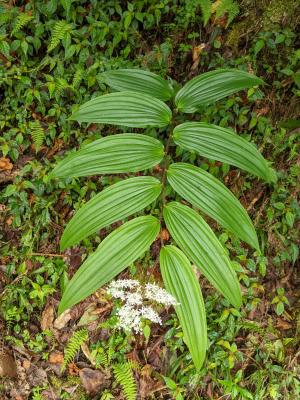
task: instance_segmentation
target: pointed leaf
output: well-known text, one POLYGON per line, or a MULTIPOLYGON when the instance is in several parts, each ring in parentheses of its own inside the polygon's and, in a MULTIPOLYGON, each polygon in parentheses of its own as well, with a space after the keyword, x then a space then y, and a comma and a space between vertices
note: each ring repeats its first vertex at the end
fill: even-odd
POLYGON ((169 83, 158 75, 151 72, 139 69, 119 69, 117 70, 108 71, 101 74, 104 76, 106 84, 112 88, 118 91, 132 91, 138 93, 147 94, 166 102, 168 100, 173 96, 173 90, 169 83))
POLYGON ((249 88, 263 83, 262 80, 254 75, 248 73, 241 70, 233 69, 218 69, 200 75, 187 82, 177 94, 175 100, 178 110, 187 113, 194 113, 201 106, 214 102, 230 95, 243 89, 249 88))
POLYGON ((162 127, 167 126, 170 122, 172 114, 170 109, 166 104, 152 96, 128 91, 114 93, 108 94, 94 98, 81 106, 69 119, 81 122, 119 125, 129 127, 136 127, 140 128, 153 127, 162 127))
POLYGON ((236 166, 262 178, 267 181, 272 181, 276 180, 276 175, 256 148, 250 143, 230 130, 222 127, 211 124, 199 122, 188 122, 177 126, 174 130, 173 137, 176 144, 185 149, 190 151, 194 151, 199 154, 210 159, 224 162, 236 166))
POLYGON ((228 257, 224 249, 209 226, 197 212, 186 206, 176 202, 172 202, 167 204, 164 209, 164 219, 168 229, 175 241, 187 256, 201 271, 212 284, 236 307, 240 307, 241 303, 241 292, 239 282, 228 257))
POLYGON ((143 209, 157 198, 161 191, 161 183, 154 177, 141 176, 127 179, 110 186, 95 196, 82 207, 78 211, 70 221, 65 229, 61 239, 61 251, 77 243, 83 239, 116 221, 121 220, 143 209))
POLYGON ((106 237, 94 253, 90 255, 75 274, 67 286, 59 306, 59 314, 85 298, 116 276, 138 258, 143 255, 157 236, 159 231, 159 222, 154 216, 142 216, 125 223, 106 237))
POLYGON ((217 221, 232 232, 238 237, 248 243, 255 248, 259 249, 258 241, 255 229, 246 211, 233 194, 217 179, 209 173, 197 167, 184 163, 175 163, 170 166, 167 174, 168 180, 175 191, 192 204, 217 221))
POLYGON ((188 347, 196 368, 200 369, 205 359, 207 344, 207 332, 205 308, 199 283, 197 279, 190 263, 186 256, 179 249, 174 246, 164 246, 160 252, 160 265, 163 278, 167 290, 173 295, 180 305, 175 306, 175 310, 178 316, 183 332, 184 340, 188 347))
POLYGON ((129 134, 119 134, 102 138, 91 143, 85 146, 77 152, 71 154, 59 163, 52 172, 50 176, 63 178, 70 177, 75 177, 99 174, 107 174, 133 172, 144 170, 152 167, 160 162, 164 155, 164 151, 162 143, 154 138, 139 134, 129 134))
POLYGON ((211 0, 202 0, 198 3, 200 4, 201 11, 203 18, 204 26, 206 25, 211 15, 212 11, 212 5, 211 0))

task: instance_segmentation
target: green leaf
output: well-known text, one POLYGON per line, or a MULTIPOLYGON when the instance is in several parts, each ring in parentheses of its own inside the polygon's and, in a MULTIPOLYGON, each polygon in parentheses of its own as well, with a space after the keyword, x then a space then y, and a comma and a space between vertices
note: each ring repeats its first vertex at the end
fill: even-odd
POLYGON ((211 15, 212 11, 212 5, 211 0, 200 0, 200 5, 201 11, 203 18, 204 26, 206 25, 211 15))
POLYGON ((163 101, 169 100, 173 95, 173 90, 169 83, 158 75, 151 72, 139 69, 117 69, 119 70, 108 71, 101 74, 104 76, 106 84, 112 88, 118 91, 130 91, 143 94, 150 95, 163 101))
POLYGON ((200 369, 205 359, 207 344, 207 332, 205 308, 199 283, 188 259, 179 249, 174 246, 164 246, 160 252, 160 265, 163 278, 167 290, 173 295, 180 305, 175 306, 175 310, 178 316, 183 332, 184 340, 188 347, 196 368, 200 369))
POLYGON ((178 110, 187 113, 192 113, 197 111, 198 107, 214 102, 243 89, 249 88, 263 83, 262 80, 254 75, 248 73, 241 70, 229 69, 218 69, 200 75, 187 82, 177 94, 175 100, 178 110))
POLYGON ((123 133, 105 137, 88 144, 78 151, 68 156, 57 165, 52 172, 50 176, 63 178, 70 177, 75 177, 99 174, 107 174, 135 172, 150 168, 160 163, 164 155, 164 149, 162 143, 156 139, 140 134, 123 133))
POLYGON ((142 256, 156 238, 160 227, 159 222, 154 216, 142 216, 125 223, 106 237, 94 253, 90 255, 75 274, 68 284, 62 298, 59 308, 59 314, 84 299, 113 278, 138 258, 142 256))
POLYGON ((173 135, 175 143, 184 149, 195 152, 205 157, 214 160, 218 160, 236 166, 249 172, 269 182, 276 181, 276 174, 268 165, 266 161, 255 147, 250 143, 233 132, 232 130, 211 124, 199 122, 188 122, 177 126, 174 130, 173 135))
POLYGON ((238 237, 248 243, 255 248, 259 250, 259 245, 255 229, 246 211, 233 194, 217 179, 209 173, 189 164, 183 163, 175 163, 170 166, 167 174, 168 180, 174 190, 193 205, 197 207, 212 218, 219 222, 222 226, 226 227, 238 237))
POLYGON ((240 286, 236 274, 224 249, 209 226, 197 212, 186 206, 176 202, 171 202, 166 205, 164 209, 164 219, 168 229, 175 241, 187 256, 201 271, 206 277, 235 307, 239 308, 242 303, 240 286))
POLYGON ((141 176, 127 179, 110 186, 95 196, 80 209, 69 222, 63 233, 61 240, 61 250, 71 246, 83 239, 116 221, 121 220, 143 209, 157 198, 161 191, 161 183, 154 177, 141 176))
POLYGON ((172 114, 170 109, 166 104, 152 96, 128 91, 123 91, 104 95, 95 98, 82 105, 69 119, 83 122, 107 124, 119 125, 129 127, 136 127, 140 128, 153 127, 162 127, 167 126, 170 122, 172 114))

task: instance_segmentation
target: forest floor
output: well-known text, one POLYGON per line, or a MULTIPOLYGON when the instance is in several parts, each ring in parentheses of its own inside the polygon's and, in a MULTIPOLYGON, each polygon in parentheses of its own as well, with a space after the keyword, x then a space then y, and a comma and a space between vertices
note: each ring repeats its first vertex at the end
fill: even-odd
MULTIPOLYGON (((229 7, 224 13, 215 11, 205 27, 195 1, 106 1, 28 0, 0 2, 0 313, 0 399, 76 399, 130 399, 130 383, 135 386, 140 399, 251 399, 255 400, 272 399, 295 400, 300 398, 300 289, 299 259, 300 125, 300 11, 298 1, 228 1, 229 7), (127 334, 114 327, 116 307, 103 288, 58 318, 57 309, 65 283, 79 267, 85 254, 91 252, 108 231, 102 232, 61 254, 59 244, 63 229, 75 210, 95 193, 118 179, 112 176, 51 181, 49 174, 58 161, 71 150, 108 132, 103 126, 79 124, 67 120, 74 104, 82 104, 93 95, 107 92, 100 72, 123 67, 141 67, 183 83, 197 75, 215 68, 242 68, 259 76, 266 82, 259 90, 240 93, 209 107, 200 116, 202 120, 231 127, 256 145, 277 171, 278 179, 276 185, 269 185, 229 166, 194 156, 193 161, 223 181, 240 200, 254 222, 262 248, 262 255, 255 252, 218 226, 214 227, 221 242, 228 250, 237 270, 243 293, 243 307, 237 312, 201 277, 207 315, 209 343, 207 358, 200 372, 195 370, 189 353, 182 339, 182 333, 173 309, 161 311, 162 325, 152 324, 144 335, 127 334), (121 367, 122 378, 116 379, 116 367, 121 367), (234 7, 233 3, 239 3, 239 14, 234 7)), ((162 283, 156 260, 159 240, 144 257, 122 273, 120 277, 162 283)))

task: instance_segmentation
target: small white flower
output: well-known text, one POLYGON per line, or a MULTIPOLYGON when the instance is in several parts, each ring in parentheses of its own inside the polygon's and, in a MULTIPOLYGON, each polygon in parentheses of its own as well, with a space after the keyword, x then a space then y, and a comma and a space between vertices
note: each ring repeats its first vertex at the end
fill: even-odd
POLYGON ((117 326, 117 327, 126 330, 124 331, 129 331, 133 329, 136 333, 138 333, 142 331, 141 324, 141 318, 139 310, 137 310, 133 308, 128 305, 125 305, 119 309, 117 313, 119 320, 117 326))
POLYGON ((140 288, 140 284, 137 280, 127 279, 123 279, 125 280, 120 280, 112 281, 109 286, 109 288, 111 287, 121 289, 121 288, 126 289, 140 288))
POLYGON ((145 287, 145 297, 158 303, 168 306, 174 305, 172 306, 179 305, 179 304, 173 296, 164 289, 155 284, 148 283, 145 287))
POLYGON ((126 295, 124 291, 120 289, 118 289, 114 287, 110 287, 107 289, 107 293, 111 295, 112 297, 117 298, 121 298, 119 299, 125 300, 126 299, 126 295))
POLYGON ((126 296, 125 300, 127 304, 132 306, 133 305, 138 305, 142 304, 143 299, 141 294, 138 292, 135 292, 131 293, 127 293, 126 296))
POLYGON ((155 323, 162 324, 162 321, 158 314, 153 308, 149 306, 145 306, 140 309, 140 313, 142 317, 151 321, 155 323))
POLYGON ((117 327, 126 331, 130 331, 132 330, 136 333, 142 333, 142 321, 146 319, 154 323, 162 324, 162 321, 159 315, 152 307, 148 305, 150 301, 165 305, 167 306, 179 304, 171 294, 157 285, 149 283, 142 287, 139 282, 135 280, 128 279, 126 280, 120 280, 112 281, 108 287, 107 291, 112 297, 120 299, 125 303, 117 312, 118 321, 117 323, 117 327))

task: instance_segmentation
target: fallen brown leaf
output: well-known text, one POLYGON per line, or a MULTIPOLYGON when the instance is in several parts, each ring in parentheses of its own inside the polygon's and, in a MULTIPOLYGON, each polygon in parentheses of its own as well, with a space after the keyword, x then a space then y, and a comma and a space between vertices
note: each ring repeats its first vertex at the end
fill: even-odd
POLYGON ((54 315, 54 308, 52 304, 47 304, 42 314, 41 319, 41 329, 44 331, 53 327, 54 315))
POLYGON ((79 368, 77 367, 75 363, 72 362, 68 364, 68 371, 69 375, 74 376, 78 376, 79 372, 79 368))
POLYGON ((94 395, 98 393, 103 385, 105 384, 107 379, 106 375, 101 372, 97 370, 93 370, 88 368, 83 368, 79 373, 80 378, 83 385, 86 391, 89 395, 94 395))
POLYGON ((7 171, 8 171, 12 170, 13 166, 13 165, 8 158, 1 157, 0 160, 0 170, 7 171))
POLYGON ((88 346, 86 346, 88 345, 84 343, 81 345, 81 349, 88 360, 91 362, 92 366, 95 366, 96 365, 96 361, 94 356, 91 353, 88 346))
POLYGON ((0 354, 0 377, 10 377, 12 378, 17 376, 17 369, 14 358, 9 354, 7 353, 4 353, 0 354))
POLYGON ((49 362, 52 364, 63 364, 64 360, 64 357, 62 353, 57 351, 53 351, 55 352, 50 353, 49 358, 49 362))
POLYGON ((72 316, 71 315, 70 309, 67 309, 55 320, 53 325, 54 327, 55 328, 59 330, 63 329, 71 319, 72 316))

